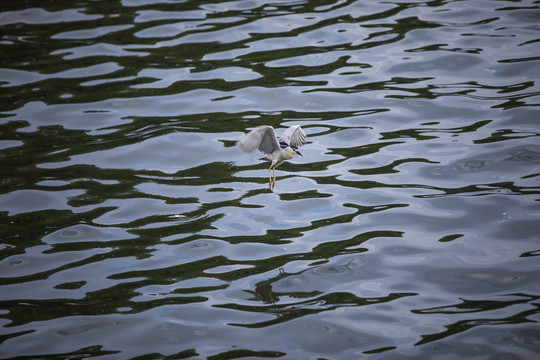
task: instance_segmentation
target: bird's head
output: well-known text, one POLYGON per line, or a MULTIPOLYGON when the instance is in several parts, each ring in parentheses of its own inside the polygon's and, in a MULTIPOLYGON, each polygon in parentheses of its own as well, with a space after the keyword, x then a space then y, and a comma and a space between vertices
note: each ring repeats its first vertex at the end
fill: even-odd
POLYGON ((291 145, 288 144, 284 142, 280 142, 280 146, 282 150, 286 152, 289 157, 292 158, 297 154, 301 156, 303 156, 299 151, 297 146, 291 145))
POLYGON ((299 152, 298 147, 291 145, 290 147, 294 153, 295 154, 299 154, 297 155, 304 156, 299 152))

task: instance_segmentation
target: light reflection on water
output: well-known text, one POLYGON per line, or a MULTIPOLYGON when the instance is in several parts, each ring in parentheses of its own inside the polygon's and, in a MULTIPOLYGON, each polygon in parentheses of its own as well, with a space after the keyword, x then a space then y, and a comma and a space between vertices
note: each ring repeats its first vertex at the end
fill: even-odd
POLYGON ((538 112, 538 24, 540 8, 534 1, 361 2, 235 1, 213 3, 127 0, 120 2, 56 2, 52 5, 7 3, 0 10, 2 59, 0 63, 0 168, 2 172, 0 200, 0 358, 81 358, 345 358, 410 359, 438 357, 531 359, 540 347, 538 254, 540 238, 538 112), (258 154, 240 154, 234 145, 243 133, 262 123, 274 126, 277 131, 299 123, 309 136, 302 155, 279 167, 275 191, 268 190, 266 165, 258 163, 258 154))

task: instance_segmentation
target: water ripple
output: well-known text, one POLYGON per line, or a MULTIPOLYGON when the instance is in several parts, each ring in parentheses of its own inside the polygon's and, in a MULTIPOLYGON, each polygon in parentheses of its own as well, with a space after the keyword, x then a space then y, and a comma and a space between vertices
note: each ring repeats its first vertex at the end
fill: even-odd
POLYGON ((45 4, 6 3, 0 11, 0 176, 0 358, 237 358, 244 357, 413 359, 442 357, 533 359, 540 342, 538 329, 538 272, 540 147, 538 143, 539 59, 537 54, 540 8, 535 1, 469 1, 388 2, 226 1, 213 3, 127 0, 45 4), (243 133, 259 125, 272 125, 277 132, 298 123, 309 136, 300 156, 278 167, 276 189, 269 190, 267 165, 258 161, 259 154, 241 154, 234 145, 243 133))

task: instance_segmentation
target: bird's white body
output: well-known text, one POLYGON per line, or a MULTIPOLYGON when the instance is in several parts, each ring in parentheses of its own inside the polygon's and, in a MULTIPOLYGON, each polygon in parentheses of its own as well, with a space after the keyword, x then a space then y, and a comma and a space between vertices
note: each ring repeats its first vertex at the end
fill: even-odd
POLYGON ((271 161, 269 169, 270 186, 274 186, 275 182, 275 168, 280 165, 285 161, 293 158, 297 154, 301 155, 297 148, 306 143, 307 137, 304 131, 299 125, 295 125, 288 128, 278 140, 272 126, 259 126, 242 137, 237 143, 237 147, 244 152, 251 152, 257 149, 266 155, 259 160, 271 161), (270 174, 271 169, 274 172, 273 180, 270 174))
POLYGON ((286 147, 288 148, 281 149, 281 148, 276 150, 270 154, 268 154, 258 160, 270 161, 271 162, 275 162, 275 166, 273 163, 270 168, 274 168, 282 164, 285 160, 289 160, 293 158, 296 154, 296 150, 295 152, 291 147, 286 147))

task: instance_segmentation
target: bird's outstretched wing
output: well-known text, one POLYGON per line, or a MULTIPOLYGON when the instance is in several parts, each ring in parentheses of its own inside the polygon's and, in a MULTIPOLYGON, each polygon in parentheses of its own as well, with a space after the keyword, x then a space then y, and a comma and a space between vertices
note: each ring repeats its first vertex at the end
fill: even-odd
POLYGON ((237 143, 237 147, 241 150, 245 152, 251 152, 258 148, 261 152, 265 154, 269 154, 278 149, 281 149, 272 126, 258 126, 248 133, 243 136, 237 143))
POLYGON ((284 142, 290 145, 294 146, 299 147, 303 145, 307 142, 307 136, 303 129, 299 125, 295 125, 288 128, 282 135, 279 139, 279 142, 284 142))

